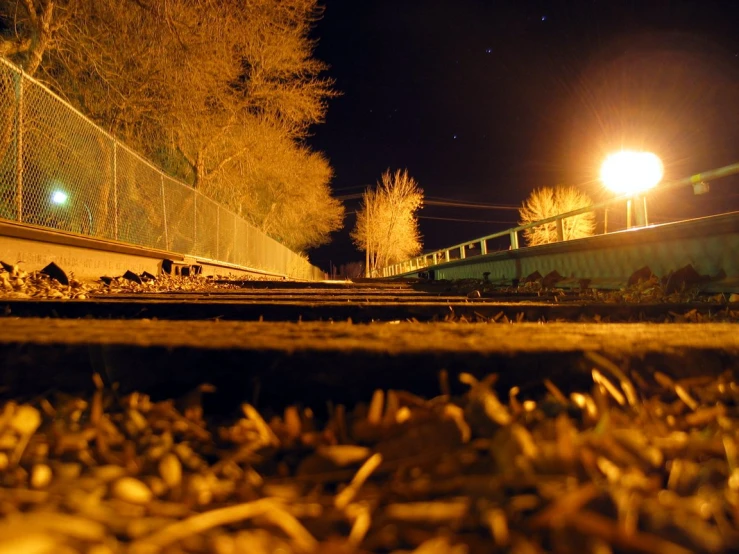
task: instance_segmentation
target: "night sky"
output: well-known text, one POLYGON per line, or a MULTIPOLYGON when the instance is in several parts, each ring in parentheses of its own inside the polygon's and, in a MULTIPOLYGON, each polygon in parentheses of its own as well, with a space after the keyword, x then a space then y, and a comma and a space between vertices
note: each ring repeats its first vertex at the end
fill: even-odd
MULTIPOLYGON (((739 1, 639 0, 539 1, 519 0, 324 0, 325 12, 313 35, 319 40, 315 55, 330 65, 328 72, 343 95, 330 101, 326 123, 315 127, 309 145, 326 153, 336 171, 332 185, 337 196, 356 194, 377 180, 385 169, 407 168, 430 199, 455 200, 495 206, 518 206, 535 187, 566 184, 579 186, 596 201, 608 197, 596 177, 605 154, 623 148, 650 150, 664 159, 666 180, 739 161, 739 1)), ((466 209, 428 204, 419 213, 425 251, 496 232, 516 224, 517 212, 509 209, 466 209)), ((695 197, 690 190, 650 198, 650 217, 654 223, 739 209, 739 178, 712 182, 710 194, 695 197)), ((322 267, 362 259, 347 236, 355 222, 356 200, 348 200, 345 230, 334 234, 332 243, 311 253, 312 261, 322 267)))

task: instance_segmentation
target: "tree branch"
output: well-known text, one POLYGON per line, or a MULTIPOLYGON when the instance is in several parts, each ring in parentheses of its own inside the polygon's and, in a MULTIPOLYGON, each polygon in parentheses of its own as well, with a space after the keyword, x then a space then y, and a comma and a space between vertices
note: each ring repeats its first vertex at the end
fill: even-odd
POLYGON ((220 162, 214 169, 209 172, 210 174, 215 173, 219 171, 226 165, 231 161, 239 157, 250 148, 246 146, 240 149, 220 162))
POLYGON ((180 145, 175 145, 176 150, 179 152, 188 163, 194 170, 196 167, 196 161, 186 154, 184 150, 182 149, 180 145))
POLYGON ((34 5, 33 0, 23 0, 23 4, 25 8, 31 23, 34 27, 38 28, 38 15, 36 9, 34 5))
POLYGON ((0 56, 8 57, 27 52, 31 49, 31 38, 25 38, 25 39, 12 41, 8 40, 0 41, 0 56))

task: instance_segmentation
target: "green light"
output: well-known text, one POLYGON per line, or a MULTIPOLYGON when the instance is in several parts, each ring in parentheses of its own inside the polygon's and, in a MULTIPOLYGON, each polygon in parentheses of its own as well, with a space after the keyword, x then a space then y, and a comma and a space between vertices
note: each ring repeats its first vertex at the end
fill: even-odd
POLYGON ((52 193, 51 198, 52 203, 57 205, 61 205, 65 204, 68 199, 68 194, 60 190, 57 190, 52 193))

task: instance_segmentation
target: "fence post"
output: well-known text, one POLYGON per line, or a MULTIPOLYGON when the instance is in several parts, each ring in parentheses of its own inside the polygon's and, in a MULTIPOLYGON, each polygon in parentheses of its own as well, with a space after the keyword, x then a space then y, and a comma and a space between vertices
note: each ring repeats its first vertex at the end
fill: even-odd
POLYGON ((166 211, 166 207, 164 187, 164 175, 160 173, 160 185, 162 200, 162 207, 164 227, 165 241, 165 249, 168 250, 170 249, 169 244, 168 228, 166 211))
POLYGON ((484 239, 480 241, 481 249, 481 255, 485 255, 489 252, 487 252, 487 247, 486 240, 484 239))
POLYGON ((563 220, 564 219, 560 218, 555 221, 556 227, 556 231, 557 241, 560 242, 564 241, 563 220))
POLYGON ((636 227, 643 227, 648 225, 647 209, 646 200, 646 196, 634 196, 634 210, 636 222, 636 227))
MULTIPOLYGON (((237 230, 238 226, 237 222, 237 218, 236 216, 232 218, 233 220, 233 239, 232 243, 233 245, 230 254, 230 259, 226 261, 233 263, 238 263, 237 256, 238 249, 237 242, 237 230)), ((314 273, 315 273, 315 270, 310 270, 314 273)))
POLYGON ((24 101, 23 94, 23 80, 24 72, 21 67, 16 88, 16 199, 17 221, 22 223, 23 219, 22 213, 23 207, 23 168, 23 105, 24 101))
POLYGON ((193 224, 193 254, 199 254, 197 248, 197 198, 198 192, 193 188, 193 217, 194 215, 193 224))
POLYGON ((511 250, 515 250, 519 248, 518 236, 518 232, 516 231, 511 231, 510 234, 511 250))
POLYGON ((463 244, 459 249, 460 253, 460 259, 464 259, 466 258, 465 247, 463 244))
POLYGON ((216 256, 215 254, 216 259, 221 260, 220 253, 219 245, 220 225, 220 214, 221 208, 217 204, 217 211, 216 209, 217 214, 216 231, 216 256))
POLYGON ((450 252, 447 248, 444 253, 445 257, 445 262, 449 262, 450 260, 450 252))
POLYGON ((119 240, 118 222, 118 191, 117 168, 117 142, 114 138, 113 143, 113 196, 114 228, 114 240, 119 240))

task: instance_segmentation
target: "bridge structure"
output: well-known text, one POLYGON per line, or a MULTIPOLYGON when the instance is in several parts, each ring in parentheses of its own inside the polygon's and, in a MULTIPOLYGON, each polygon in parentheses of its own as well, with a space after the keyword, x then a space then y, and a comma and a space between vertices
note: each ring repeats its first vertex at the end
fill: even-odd
MULTIPOLYGON (((558 286, 606 288, 623 287, 639 275, 656 275, 665 279, 677 271, 689 272, 691 280, 706 290, 725 291, 739 291, 739 212, 657 225, 648 225, 645 207, 637 212, 637 226, 621 231, 573 240, 564 240, 564 222, 568 219, 623 203, 631 198, 625 195, 593 205, 516 227, 427 253, 380 269, 378 274, 383 277, 422 277, 434 280, 447 279, 481 279, 506 285, 516 284, 529 279, 549 277, 549 282, 557 282, 558 286), (531 247, 520 247, 520 232, 543 225, 554 227, 558 240, 553 243, 531 247), (508 238, 510 247, 506 250, 488 253, 488 240, 508 238)), ((739 173, 738 163, 662 184, 658 190, 662 191, 691 186, 697 194, 706 191, 708 182, 739 173)), ((636 199, 636 205, 646 206, 644 196, 636 199)))

